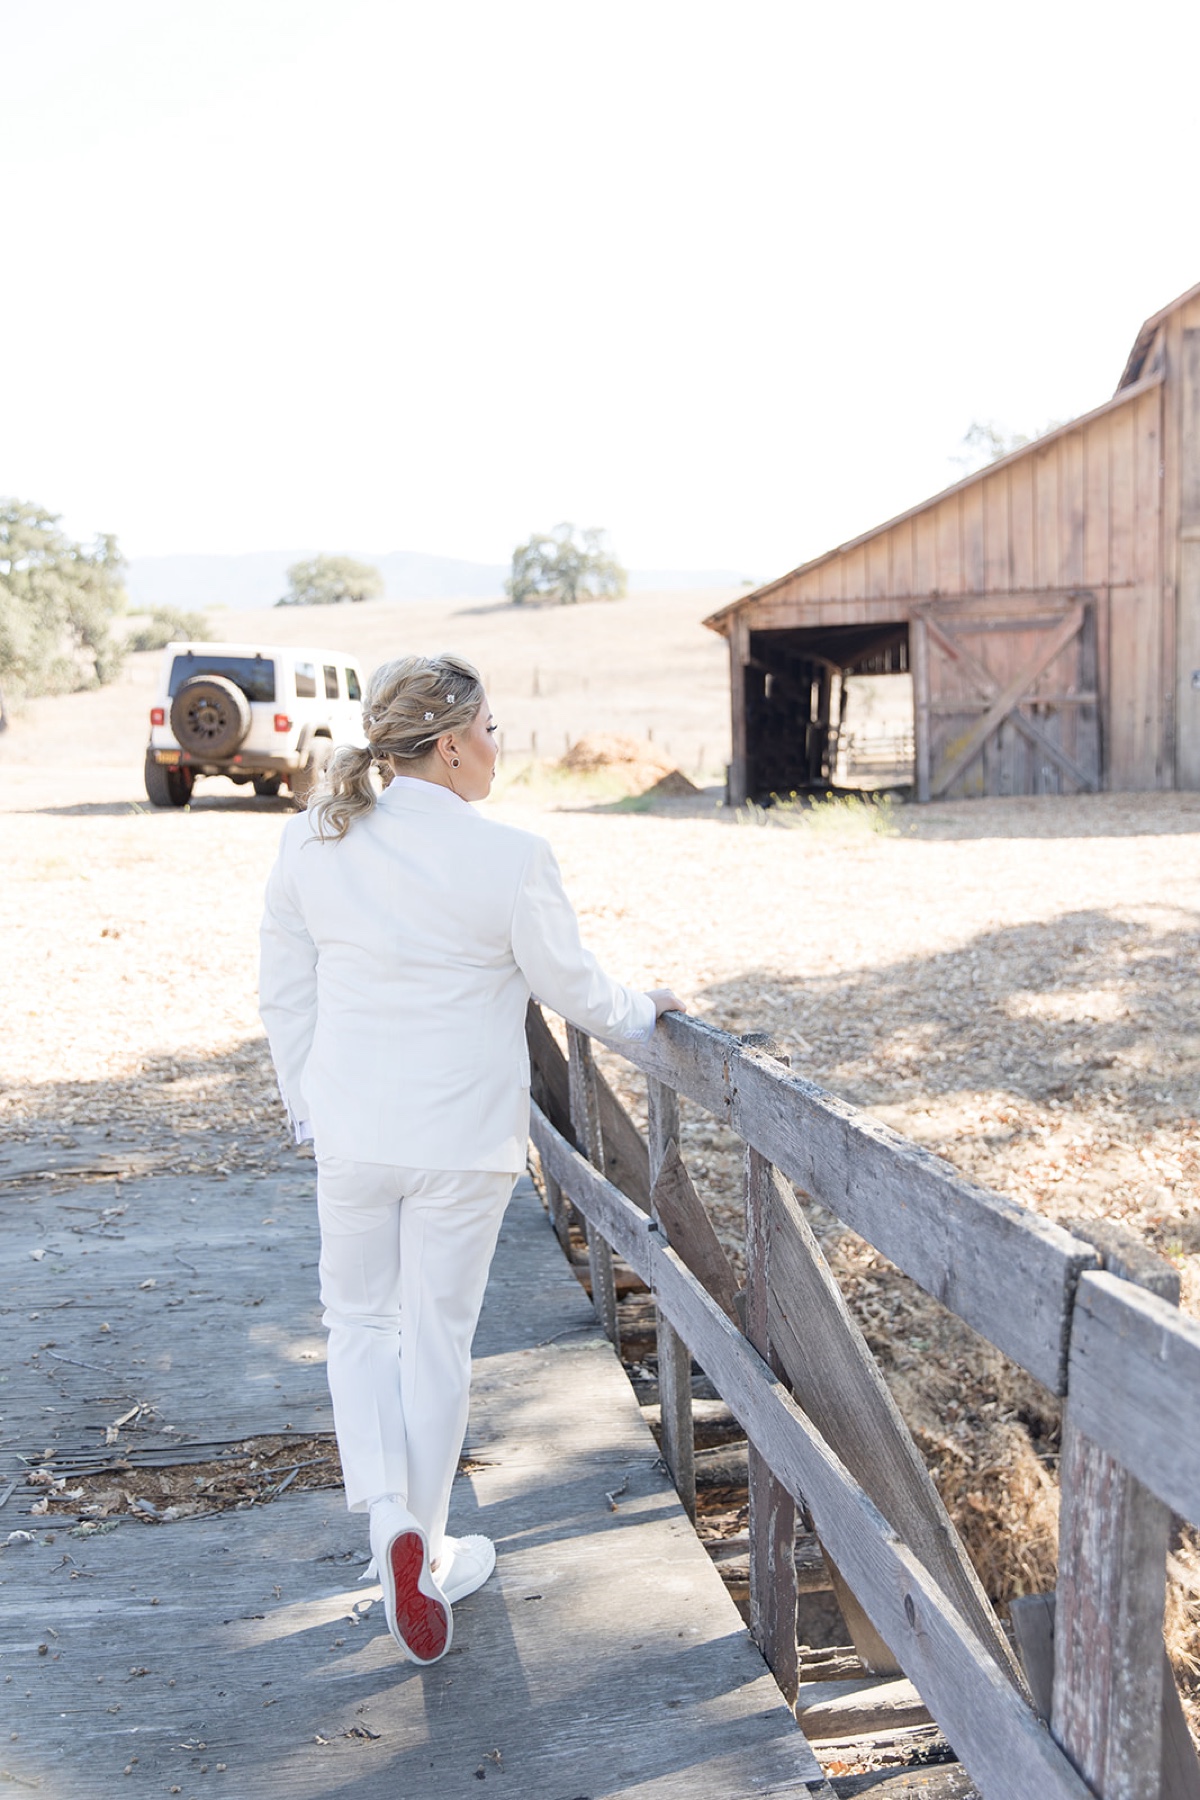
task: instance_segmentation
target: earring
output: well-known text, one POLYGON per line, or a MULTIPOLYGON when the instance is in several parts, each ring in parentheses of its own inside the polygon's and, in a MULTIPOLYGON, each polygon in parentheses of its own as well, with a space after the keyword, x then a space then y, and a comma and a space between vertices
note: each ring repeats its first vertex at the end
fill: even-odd
POLYGON ((452 761, 452 766, 456 768, 460 765, 460 758, 455 757, 451 759, 452 761))

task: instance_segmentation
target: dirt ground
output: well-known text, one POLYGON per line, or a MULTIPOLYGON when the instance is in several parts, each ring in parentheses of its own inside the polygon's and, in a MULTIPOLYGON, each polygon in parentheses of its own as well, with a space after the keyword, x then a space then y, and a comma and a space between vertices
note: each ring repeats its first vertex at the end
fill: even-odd
MULTIPOLYGON (((770 1031, 803 1073, 862 1106, 989 1185, 1054 1218, 1108 1217, 1138 1233, 1180 1268, 1186 1308, 1200 1317, 1200 1104, 1195 968, 1200 941, 1200 794, 957 803, 874 812, 853 807, 740 821, 721 806, 719 788, 633 811, 601 787, 525 769, 510 755, 495 808, 553 840, 591 943, 611 971, 642 986, 671 982, 706 1019, 733 1032, 770 1031)), ((236 1128, 247 1155, 281 1130, 273 1082, 255 1011, 255 939, 261 891, 288 803, 250 799, 222 782, 202 784, 188 812, 153 812, 141 789, 141 753, 156 657, 138 657, 112 689, 30 705, 0 742, 0 913, 6 950, 0 1128, 116 1121, 236 1128)), ((697 624, 721 596, 675 596, 535 614, 436 607, 340 609, 335 623, 306 614, 228 615, 221 634, 338 644, 365 657, 417 646, 460 648, 480 662, 514 746, 531 740, 554 755, 584 730, 651 732, 693 775, 725 759, 724 646, 697 624)), ((830 1219, 817 1221, 852 1302, 995 1599, 1053 1585, 1058 1413, 1052 1400, 830 1219)), ((689 1109, 683 1150, 730 1251, 739 1256, 737 1147, 724 1132, 689 1109)), ((1181 1673, 1200 1674, 1200 1556, 1187 1538, 1175 1554, 1170 1637, 1181 1673)), ((635 1080, 609 1066, 635 1112, 643 1105, 635 1080)))

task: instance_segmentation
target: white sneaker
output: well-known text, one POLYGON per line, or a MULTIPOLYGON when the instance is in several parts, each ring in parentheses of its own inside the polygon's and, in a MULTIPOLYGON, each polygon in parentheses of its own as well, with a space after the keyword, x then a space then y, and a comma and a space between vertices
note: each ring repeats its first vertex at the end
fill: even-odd
POLYGON ((494 1544, 484 1536, 473 1535, 462 1538, 446 1537, 436 1573, 434 1578, 448 1602, 454 1604, 475 1591, 485 1583, 495 1567, 496 1555, 494 1544))
POLYGON ((425 1532, 405 1506, 394 1500, 378 1500, 370 1508, 370 1544, 381 1584, 388 1627, 408 1658, 424 1666, 435 1662, 445 1655, 452 1641, 452 1606, 431 1570, 425 1532))

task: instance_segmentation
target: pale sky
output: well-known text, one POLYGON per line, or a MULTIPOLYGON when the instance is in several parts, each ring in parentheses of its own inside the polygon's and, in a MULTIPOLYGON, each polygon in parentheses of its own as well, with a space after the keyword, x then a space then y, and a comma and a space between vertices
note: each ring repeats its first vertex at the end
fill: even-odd
POLYGON ((780 573, 957 479, 953 458, 973 418, 1028 431, 1106 400, 1142 319, 1200 279, 1196 77, 1200 62, 1200 6, 1062 1, 603 0, 0 0, 0 171, 8 221, 0 280, 0 491, 45 503, 79 536, 111 529, 128 555, 287 549, 419 550, 491 561, 562 519, 606 527, 627 565, 780 573))

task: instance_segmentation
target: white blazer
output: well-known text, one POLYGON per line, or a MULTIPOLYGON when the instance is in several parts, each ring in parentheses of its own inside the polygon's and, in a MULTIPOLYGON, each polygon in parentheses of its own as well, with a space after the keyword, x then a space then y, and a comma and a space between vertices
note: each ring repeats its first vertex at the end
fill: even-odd
POLYGON ((530 991, 586 1031, 612 1037, 647 1038, 656 1024, 653 1000, 610 979, 583 945, 553 852, 545 839, 483 816, 445 788, 403 777, 387 788, 371 813, 352 822, 343 840, 320 841, 306 813, 287 822, 268 886, 261 935, 260 1005, 284 1101, 293 1120, 311 1121, 317 1155, 424 1168, 520 1172, 526 1164, 530 1073, 523 1026, 530 991))

